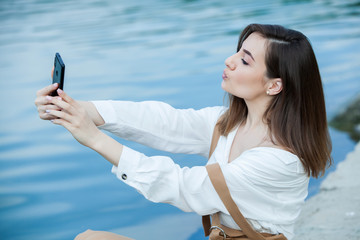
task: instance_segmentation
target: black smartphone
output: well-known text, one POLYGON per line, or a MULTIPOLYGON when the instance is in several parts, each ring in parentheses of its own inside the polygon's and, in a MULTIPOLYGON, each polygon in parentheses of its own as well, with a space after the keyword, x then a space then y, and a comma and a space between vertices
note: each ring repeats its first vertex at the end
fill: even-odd
MULTIPOLYGON (((55 54, 54 65, 54 69, 52 82, 54 83, 58 83, 59 88, 63 90, 64 84, 65 66, 65 65, 59 53, 57 53, 55 54)), ((56 90, 52 92, 51 96, 58 96, 57 92, 56 90)))

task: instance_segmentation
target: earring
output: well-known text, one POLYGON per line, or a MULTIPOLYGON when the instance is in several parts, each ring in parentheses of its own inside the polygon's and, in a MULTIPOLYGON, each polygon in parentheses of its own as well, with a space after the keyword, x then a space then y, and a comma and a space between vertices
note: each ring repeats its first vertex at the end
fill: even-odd
POLYGON ((268 89, 266 92, 267 95, 270 95, 270 91, 268 89))

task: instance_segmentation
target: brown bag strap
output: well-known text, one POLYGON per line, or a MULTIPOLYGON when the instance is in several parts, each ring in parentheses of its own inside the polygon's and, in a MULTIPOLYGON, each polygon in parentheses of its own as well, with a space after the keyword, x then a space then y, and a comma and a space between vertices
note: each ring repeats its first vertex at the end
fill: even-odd
MULTIPOLYGON (((210 148, 209 154, 209 158, 210 158, 216 147, 219 139, 220 137, 220 133, 218 129, 218 126, 216 125, 213 131, 213 133, 210 148)), ((210 232, 211 225, 210 216, 208 215, 204 216, 202 216, 202 222, 205 235, 205 236, 209 236, 210 232)))
MULTIPOLYGON (((233 200, 231 196, 225 180, 224 176, 218 163, 215 164, 207 165, 206 168, 211 181, 217 193, 227 209, 231 216, 244 233, 246 234, 248 238, 256 240, 266 240, 261 234, 257 232, 252 228, 244 217, 239 210, 237 206, 233 200)), ((220 133, 216 124, 213 134, 210 149, 209 158, 210 158, 216 147, 220 137, 220 133)), ((211 228, 210 220, 210 216, 208 215, 202 217, 202 219, 205 235, 207 237, 210 233, 210 226, 211 228)))
POLYGON ((245 218, 241 213, 235 202, 233 200, 224 178, 224 176, 218 163, 215 164, 207 165, 206 168, 211 181, 215 189, 231 216, 237 224, 246 235, 249 239, 256 240, 265 240, 265 238, 259 233, 254 230, 249 224, 245 218))
POLYGON ((206 237, 210 235, 210 230, 211 226, 210 215, 204 215, 206 216, 202 216, 202 223, 204 231, 204 233, 206 237))

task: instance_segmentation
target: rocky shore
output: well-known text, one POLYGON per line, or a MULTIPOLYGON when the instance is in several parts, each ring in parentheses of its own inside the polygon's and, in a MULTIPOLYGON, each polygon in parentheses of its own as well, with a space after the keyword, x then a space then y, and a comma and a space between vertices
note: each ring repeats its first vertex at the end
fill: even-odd
POLYGON ((353 152, 349 153, 344 161, 339 163, 335 171, 330 173, 322 183, 318 194, 306 201, 304 208, 295 228, 296 237, 293 240, 326 240, 360 240, 360 143, 359 141, 353 152))

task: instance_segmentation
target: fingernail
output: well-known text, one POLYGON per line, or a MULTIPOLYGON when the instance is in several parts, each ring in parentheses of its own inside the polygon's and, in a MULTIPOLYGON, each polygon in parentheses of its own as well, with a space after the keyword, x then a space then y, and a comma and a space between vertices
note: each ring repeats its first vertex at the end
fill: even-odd
POLYGON ((46 113, 49 113, 51 111, 49 110, 45 110, 46 113))
POLYGON ((59 94, 63 93, 63 92, 60 88, 58 89, 57 90, 57 91, 59 94))
POLYGON ((61 101, 63 99, 60 97, 56 97, 58 98, 56 99, 61 101))
POLYGON ((52 98, 50 96, 46 96, 47 101, 48 100, 51 100, 52 98))
POLYGON ((56 87, 57 85, 57 83, 54 83, 53 86, 56 87))

